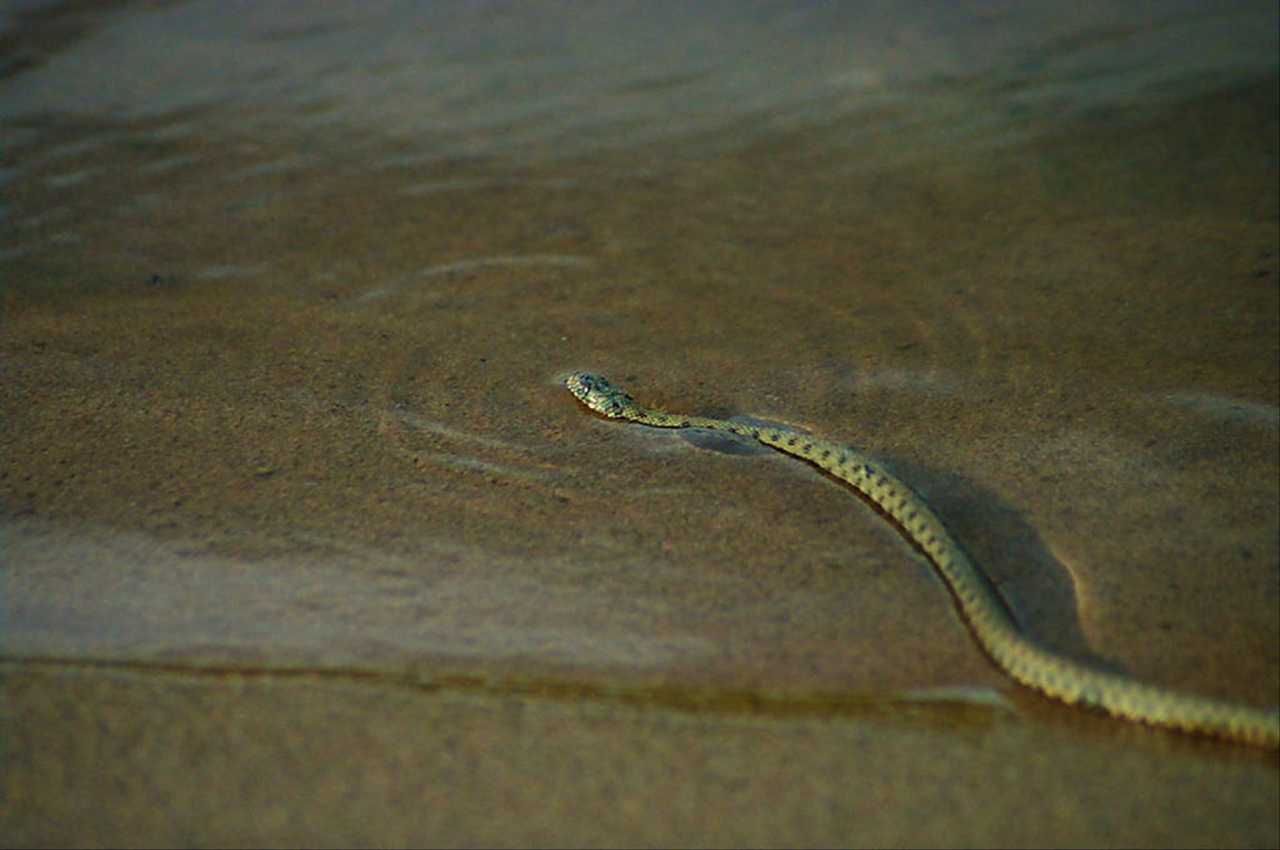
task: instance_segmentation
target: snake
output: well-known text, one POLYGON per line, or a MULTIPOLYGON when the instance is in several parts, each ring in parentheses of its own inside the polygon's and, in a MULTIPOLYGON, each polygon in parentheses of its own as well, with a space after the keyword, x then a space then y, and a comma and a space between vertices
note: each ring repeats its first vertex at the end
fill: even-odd
POLYGON ((590 410, 604 417, 661 428, 699 428, 726 432, 750 439, 810 463, 848 485, 877 508, 930 560, 949 590, 962 617, 981 649, 1004 673, 1021 684, 1068 705, 1099 710, 1119 719, 1273 749, 1280 748, 1280 709, 1267 709, 1169 690, 1120 674, 1091 667, 1038 646, 1021 631, 1004 601, 925 500, 878 461, 858 449, 789 428, 670 413, 639 404, 629 393, 598 374, 577 370, 563 379, 567 389, 590 410))

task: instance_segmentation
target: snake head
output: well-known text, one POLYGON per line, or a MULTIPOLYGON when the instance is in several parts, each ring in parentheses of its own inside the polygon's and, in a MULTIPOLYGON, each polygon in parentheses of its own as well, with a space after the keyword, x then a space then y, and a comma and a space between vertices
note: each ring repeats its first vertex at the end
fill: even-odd
POLYGON ((634 399, 627 393, 603 377, 592 373, 579 371, 571 374, 565 379, 565 385, 582 403, 592 410, 610 418, 624 418, 626 409, 635 405, 634 399))

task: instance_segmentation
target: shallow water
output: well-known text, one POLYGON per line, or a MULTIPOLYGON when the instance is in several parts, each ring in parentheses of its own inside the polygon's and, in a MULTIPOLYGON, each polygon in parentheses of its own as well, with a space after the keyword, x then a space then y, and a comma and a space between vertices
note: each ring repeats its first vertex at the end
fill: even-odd
MULTIPOLYGON (((2 84, 5 477, 4 657, 214 670, 306 669, 592 691, 858 695, 959 694, 957 715, 930 715, 938 731, 963 734, 968 701, 990 701, 1010 730, 1075 728, 1072 714, 1013 687, 974 647, 927 562, 845 489, 786 457, 700 449, 679 435, 600 421, 579 408, 557 379, 576 367, 601 370, 648 402, 687 412, 764 417, 865 447, 890 462, 937 507, 1036 638, 1075 656, 1185 690, 1272 705, 1280 688, 1280 485, 1274 4, 314 5, 204 3, 44 8, 3 22, 10 47, 2 84)), ((1218 826, 1224 842, 1274 840, 1274 803, 1218 826)), ((1102 720, 1082 734, 1133 747, 1135 731, 1102 720)), ((839 721, 882 728, 882 708, 839 721)), ((1275 774, 1245 783, 1264 799, 1275 774)))

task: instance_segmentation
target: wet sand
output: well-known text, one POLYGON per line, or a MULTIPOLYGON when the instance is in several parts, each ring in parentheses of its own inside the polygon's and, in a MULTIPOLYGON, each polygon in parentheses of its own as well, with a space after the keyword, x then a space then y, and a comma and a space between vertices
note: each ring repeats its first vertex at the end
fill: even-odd
POLYGON ((1267 840, 1275 804, 1275 768, 1269 759, 1200 742, 1061 724, 1023 723, 977 715, 958 725, 944 711, 906 710, 872 719, 662 711, 652 706, 441 689, 422 693, 383 685, 320 680, 38 671, 6 669, 6 702, 14 733, 6 735, 6 759, 20 759, 22 783, 6 779, 6 805, 23 813, 6 843, 74 834, 77 842, 241 846, 268 844, 517 846, 538 845, 981 845, 1106 844, 1243 846, 1267 840))
POLYGON ((915 106, 839 121, 746 121, 738 129, 616 149, 422 156, 403 144, 297 132, 191 134, 213 115, 27 120, 33 141, 10 156, 11 237, 4 261, 4 357, 3 830, 5 844, 1214 844, 1276 844, 1280 791, 1275 754, 1133 727, 1052 704, 1011 684, 974 646, 929 564, 845 488, 787 457, 701 447, 683 437, 594 419, 557 382, 568 370, 592 367, 670 410, 776 419, 864 447, 893 464, 950 524, 1035 638, 1070 655, 1185 691, 1274 706, 1280 686, 1280 461, 1275 76, 1064 116, 1051 100, 1032 105, 1003 139, 946 135, 963 102, 992 108, 974 81, 923 85, 915 106))

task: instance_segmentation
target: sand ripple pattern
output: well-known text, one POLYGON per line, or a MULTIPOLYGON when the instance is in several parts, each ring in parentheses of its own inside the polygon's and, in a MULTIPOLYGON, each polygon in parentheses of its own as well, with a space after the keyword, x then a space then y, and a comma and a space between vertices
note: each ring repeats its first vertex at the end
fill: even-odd
POLYGON ((567 388, 590 409, 608 418, 622 419, 657 427, 714 429, 752 438, 781 451, 810 462, 847 483, 883 510, 909 539, 928 556, 948 586, 978 643, 996 664, 1016 681, 1068 704, 1099 708, 1118 718, 1272 748, 1280 747, 1280 712, 1169 691, 1124 676, 1097 670, 1040 648, 1022 634, 1000 597, 921 497, 877 463, 856 449, 796 431, 701 417, 677 415, 641 406, 633 397, 601 376, 577 371, 565 379, 567 388))

